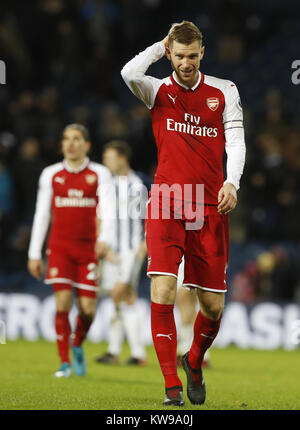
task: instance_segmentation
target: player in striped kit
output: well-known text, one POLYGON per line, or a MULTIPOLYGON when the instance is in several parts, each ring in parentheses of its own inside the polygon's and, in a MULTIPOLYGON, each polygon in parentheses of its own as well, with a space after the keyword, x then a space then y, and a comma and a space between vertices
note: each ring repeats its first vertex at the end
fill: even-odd
POLYGON ((137 288, 141 269, 146 256, 146 245, 144 239, 143 216, 134 215, 134 209, 146 203, 147 191, 138 175, 130 168, 130 161, 131 149, 127 143, 117 140, 109 142, 104 146, 103 155, 103 164, 109 168, 112 175, 116 198, 114 225, 110 232, 109 244, 110 248, 107 254, 107 258, 100 262, 101 290, 105 293, 109 292, 115 306, 115 312, 110 323, 108 338, 108 349, 107 353, 96 358, 97 363, 116 364, 121 351, 124 333, 130 346, 131 355, 126 364, 137 365, 144 365, 146 357, 142 336, 143 321, 137 306, 137 288))
POLYGON ((55 325, 58 351, 61 361, 61 366, 55 374, 56 377, 69 377, 72 373, 69 353, 71 329, 68 315, 72 305, 72 290, 74 286, 76 292, 79 312, 72 343, 73 361, 74 370, 77 375, 82 376, 86 373, 86 365, 82 345, 93 319, 96 310, 98 289, 95 275, 98 258, 104 258, 106 251, 106 240, 105 236, 110 229, 110 219, 109 214, 111 185, 111 175, 107 168, 97 163, 91 162, 87 156, 90 146, 88 130, 84 126, 77 124, 70 124, 63 129, 62 142, 63 161, 46 167, 40 175, 36 207, 29 248, 28 270, 37 279, 41 279, 43 271, 42 250, 49 226, 51 224, 46 254, 48 261, 45 283, 52 285, 54 291, 56 304, 55 325), (99 236, 99 220, 97 216, 97 207, 108 215, 101 218, 101 233, 99 236))
POLYGON ((200 306, 194 326, 194 336, 191 348, 183 357, 183 365, 187 378, 187 395, 192 404, 201 404, 205 401, 206 389, 201 368, 204 355, 214 340, 219 330, 224 304, 224 294, 227 290, 226 275, 228 260, 228 213, 234 209, 237 203, 237 192, 245 161, 245 149, 242 108, 237 87, 233 82, 206 75, 198 70, 204 54, 201 32, 192 22, 185 21, 172 25, 167 36, 137 55, 123 67, 121 74, 128 87, 150 110, 154 135, 158 151, 158 164, 152 189, 145 226, 149 262, 148 274, 151 278, 151 318, 152 336, 158 359, 165 381, 165 405, 183 406, 182 383, 178 375, 176 362, 177 336, 173 310, 176 297, 176 281, 179 265, 184 254, 185 264, 183 286, 196 288, 200 306), (166 55, 172 66, 174 72, 163 80, 146 74, 147 68, 166 55), (227 155, 227 178, 224 182, 223 167, 224 150, 227 155))

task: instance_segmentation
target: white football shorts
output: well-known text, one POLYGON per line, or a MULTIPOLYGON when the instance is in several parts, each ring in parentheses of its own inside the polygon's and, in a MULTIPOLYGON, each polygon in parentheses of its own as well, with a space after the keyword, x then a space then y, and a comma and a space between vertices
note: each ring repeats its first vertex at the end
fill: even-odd
POLYGON ((125 254, 119 254, 118 256, 119 258, 117 263, 112 263, 106 260, 101 261, 99 264, 99 272, 100 278, 99 285, 101 290, 110 291, 114 286, 118 282, 123 283, 130 284, 133 289, 137 289, 141 270, 145 259, 141 260, 136 256, 136 251, 129 251, 125 254))

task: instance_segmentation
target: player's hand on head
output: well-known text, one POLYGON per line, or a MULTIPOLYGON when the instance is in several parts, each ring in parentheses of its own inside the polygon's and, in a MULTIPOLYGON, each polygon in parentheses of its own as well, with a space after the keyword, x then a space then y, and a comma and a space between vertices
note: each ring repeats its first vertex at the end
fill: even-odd
POLYGON ((237 202, 237 193, 236 189, 234 185, 230 183, 226 183, 220 190, 218 194, 218 212, 221 214, 227 214, 231 212, 236 206, 237 202))
POLYGON ((41 278, 42 273, 43 269, 43 263, 41 259, 29 259, 27 264, 29 273, 36 279, 40 280, 41 278))

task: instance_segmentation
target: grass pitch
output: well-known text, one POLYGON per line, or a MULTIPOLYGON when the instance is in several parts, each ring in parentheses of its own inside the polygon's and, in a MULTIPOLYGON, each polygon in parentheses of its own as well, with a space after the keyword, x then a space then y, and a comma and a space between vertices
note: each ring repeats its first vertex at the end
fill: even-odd
MULTIPOLYGON (((84 343, 88 369, 86 377, 73 376, 67 379, 56 379, 53 375, 59 364, 55 344, 46 341, 30 342, 19 340, 0 345, 0 410, 156 410, 179 409, 163 407, 164 391, 163 380, 153 346, 147 347, 148 365, 144 367, 135 367, 123 365, 101 365, 94 362, 94 356, 106 352, 106 344, 95 345, 89 342, 84 343)), ((181 410, 300 410, 300 404, 300 350, 292 351, 277 350, 273 351, 241 350, 232 347, 224 349, 213 348, 211 352, 213 367, 204 371, 207 390, 207 400, 203 406, 191 405, 186 395, 186 379, 183 369, 178 370, 184 386, 185 406, 181 410)), ((124 345, 121 360, 128 358, 129 353, 128 346, 124 345)))

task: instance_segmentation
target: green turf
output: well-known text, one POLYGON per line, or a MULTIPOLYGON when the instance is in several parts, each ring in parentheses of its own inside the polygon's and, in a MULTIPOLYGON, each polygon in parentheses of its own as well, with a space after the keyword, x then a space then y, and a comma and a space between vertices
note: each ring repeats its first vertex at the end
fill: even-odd
MULTIPOLYGON (((161 374, 153 347, 147 347, 148 365, 144 367, 133 367, 122 365, 99 365, 93 361, 95 356, 105 351, 106 344, 95 345, 86 341, 85 348, 88 367, 88 374, 84 377, 73 376, 68 379, 57 379, 52 375, 59 365, 55 344, 44 341, 32 342, 17 340, 0 346, 0 410, 27 410, 62 410, 66 409, 77 410, 154 410, 177 409, 163 407, 164 388, 161 374)), ((300 350, 287 352, 282 350, 268 351, 241 350, 232 347, 224 349, 213 348, 211 352, 213 367, 204 371, 207 388, 207 399, 205 405, 199 406, 191 405, 184 391, 186 403, 183 409, 189 410, 198 409, 223 410, 258 410, 262 409, 277 410, 300 409, 300 391, 299 387, 300 375, 300 350)), ((128 348, 125 344, 122 354, 122 360, 128 359, 128 348)), ((185 388, 187 383, 184 373, 180 368, 179 373, 185 388)))

